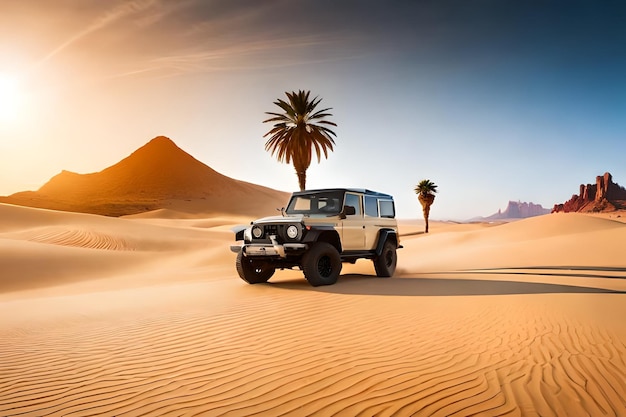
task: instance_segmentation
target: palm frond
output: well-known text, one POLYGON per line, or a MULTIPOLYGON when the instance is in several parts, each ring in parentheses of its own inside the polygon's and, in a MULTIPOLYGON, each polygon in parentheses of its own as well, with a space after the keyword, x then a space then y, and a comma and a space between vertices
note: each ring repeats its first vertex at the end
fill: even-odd
POLYGON ((426 195, 431 194, 433 194, 437 192, 437 185, 436 185, 431 181, 427 179, 420 181, 417 185, 414 190, 416 194, 426 195))
POLYGON ((335 122, 325 119, 333 115, 329 112, 332 108, 316 109, 321 101, 319 97, 310 98, 310 91, 300 90, 296 91, 286 92, 287 100, 279 99, 273 103, 280 108, 283 112, 265 112, 269 117, 262 123, 274 123, 273 127, 262 137, 269 138, 265 144, 265 148, 271 155, 276 157, 280 162, 293 163, 297 173, 306 173, 314 154, 320 163, 322 155, 328 159, 328 153, 334 150, 336 133, 327 126, 337 126, 335 122))

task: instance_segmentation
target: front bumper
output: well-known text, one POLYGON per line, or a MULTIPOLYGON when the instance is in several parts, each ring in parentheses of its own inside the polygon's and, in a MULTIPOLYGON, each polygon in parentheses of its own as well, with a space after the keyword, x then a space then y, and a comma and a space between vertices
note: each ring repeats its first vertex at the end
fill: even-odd
POLYGON ((236 253, 243 252, 244 256, 259 257, 276 257, 285 258, 290 255, 297 255, 298 253, 306 251, 308 247, 306 244, 298 243, 272 244, 250 244, 243 243, 243 244, 230 246, 231 251, 236 253))

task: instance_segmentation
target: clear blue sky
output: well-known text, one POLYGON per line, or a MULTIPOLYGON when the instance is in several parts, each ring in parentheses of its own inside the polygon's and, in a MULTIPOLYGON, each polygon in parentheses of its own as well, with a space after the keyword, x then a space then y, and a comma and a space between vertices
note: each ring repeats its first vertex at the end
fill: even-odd
POLYGON ((308 170, 308 188, 363 187, 394 194, 400 217, 421 217, 421 209, 412 188, 422 179, 431 179, 440 189, 430 214, 433 219, 466 219, 504 209, 509 200, 531 201, 549 207, 578 193, 578 186, 609 170, 617 182, 626 185, 626 3, 586 1, 303 1, 299 0, 145 1, 38 0, 0 4, 0 195, 36 188, 63 169, 83 173, 99 171, 125 157, 157 135, 168 136, 190 154, 225 175, 290 192, 298 187, 293 167, 279 163, 264 150, 265 112, 279 109, 271 103, 288 91, 305 89, 322 98, 322 107, 331 107, 337 135, 335 152, 308 170))

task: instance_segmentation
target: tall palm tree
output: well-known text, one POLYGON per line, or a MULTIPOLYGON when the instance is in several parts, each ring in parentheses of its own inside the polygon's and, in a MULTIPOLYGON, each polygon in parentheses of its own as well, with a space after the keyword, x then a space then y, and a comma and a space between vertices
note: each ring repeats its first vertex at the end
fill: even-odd
POLYGON ((421 204, 423 209, 423 213, 425 221, 425 233, 429 233, 429 218, 430 208, 433 203, 435 199, 435 195, 434 195, 437 191, 437 187, 434 183, 427 179, 426 179, 419 182, 415 189, 415 193, 418 194, 418 199, 421 204))
POLYGON ((310 91, 301 90, 297 92, 286 92, 289 102, 279 99, 274 103, 282 109, 284 113, 265 112, 272 117, 262 122, 274 122, 274 127, 263 136, 271 136, 265 145, 265 149, 273 155, 276 153, 277 158, 280 162, 293 163, 299 182, 300 190, 306 190, 306 172, 311 163, 314 148, 319 164, 322 151, 326 159, 328 155, 328 150, 333 151, 334 141, 332 137, 337 135, 326 126, 337 126, 333 122, 323 119, 333 114, 327 113, 331 108, 316 110, 317 105, 322 101, 317 97, 309 101, 310 91))

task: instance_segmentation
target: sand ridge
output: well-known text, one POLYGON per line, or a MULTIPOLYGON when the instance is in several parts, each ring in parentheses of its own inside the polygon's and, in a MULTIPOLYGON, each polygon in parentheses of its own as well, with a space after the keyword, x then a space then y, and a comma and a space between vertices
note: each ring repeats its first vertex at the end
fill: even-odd
POLYGON ((246 219, 223 216, 176 218, 167 212, 117 219, 0 205, 0 414, 4 416, 165 415, 212 416, 270 415, 409 416, 529 415, 533 416, 626 415, 626 328, 621 319, 626 313, 626 264, 620 244, 626 237, 626 225, 609 219, 580 215, 550 215, 512 223, 460 225, 432 222, 430 234, 419 233, 420 221, 401 222, 402 244, 398 275, 389 279, 375 279, 370 261, 346 266, 336 286, 312 288, 305 282, 300 271, 278 271, 267 285, 249 286, 237 277, 229 244, 234 241, 230 228, 246 219), (107 239, 127 246, 106 245, 107 239))
POLYGON ((24 233, 14 235, 14 239, 23 239, 28 241, 58 245, 109 250, 133 250, 125 239, 111 235, 85 229, 69 229, 65 227, 55 227, 47 227, 28 231, 24 233))

